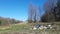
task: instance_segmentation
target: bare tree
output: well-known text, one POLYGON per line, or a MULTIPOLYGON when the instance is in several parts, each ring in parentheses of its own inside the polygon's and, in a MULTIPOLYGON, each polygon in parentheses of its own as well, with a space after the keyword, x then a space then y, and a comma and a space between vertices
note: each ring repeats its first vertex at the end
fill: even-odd
POLYGON ((36 11, 37 13, 37 9, 36 6, 33 6, 32 2, 29 7, 28 18, 28 22, 30 23, 34 22, 35 24, 37 16, 37 15, 36 11))
POLYGON ((38 14, 37 12, 38 16, 38 22, 41 22, 42 11, 41 10, 40 5, 38 8, 38 14))
POLYGON ((36 21, 37 15, 36 7, 34 7, 34 18, 33 16, 34 20, 33 18, 34 22, 34 24, 37 20, 36 21))
POLYGON ((28 22, 31 23, 32 23, 32 19, 33 13, 33 4, 31 3, 29 7, 28 18, 28 22))

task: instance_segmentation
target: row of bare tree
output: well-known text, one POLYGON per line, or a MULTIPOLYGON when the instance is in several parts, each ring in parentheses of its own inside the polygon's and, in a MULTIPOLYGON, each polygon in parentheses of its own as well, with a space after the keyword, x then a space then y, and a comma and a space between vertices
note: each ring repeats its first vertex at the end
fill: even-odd
POLYGON ((59 3, 60 0, 47 0, 47 1, 44 5, 44 9, 45 13, 41 16, 41 10, 40 12, 41 8, 40 7, 38 8, 31 3, 30 6, 28 14, 28 22, 30 23, 34 22, 32 23, 41 22, 52 22, 58 20, 56 21, 60 20, 60 7, 59 9, 60 5, 60 1, 59 3), (39 12, 39 13, 38 14, 38 12, 39 12))

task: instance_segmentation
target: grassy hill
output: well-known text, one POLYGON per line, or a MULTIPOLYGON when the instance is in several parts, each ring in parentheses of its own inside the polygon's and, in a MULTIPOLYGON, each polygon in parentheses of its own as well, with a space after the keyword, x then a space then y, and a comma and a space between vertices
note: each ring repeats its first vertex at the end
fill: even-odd
MULTIPOLYGON (((32 30, 31 27, 38 24, 34 23, 22 23, 20 24, 16 24, 8 26, 2 27, 0 25, 0 34, 60 34, 60 25, 56 24, 55 24, 58 29, 54 30, 50 29, 42 30, 32 30)), ((39 23, 42 24, 48 24, 46 23, 39 23)))

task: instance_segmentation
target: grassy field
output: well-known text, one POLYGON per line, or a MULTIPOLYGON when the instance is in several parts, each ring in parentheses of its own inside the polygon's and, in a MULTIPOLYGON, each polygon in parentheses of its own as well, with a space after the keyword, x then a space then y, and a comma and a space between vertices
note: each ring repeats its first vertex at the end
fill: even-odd
MULTIPOLYGON (((25 24, 19 24, 7 26, 2 28, 1 26, 0 29, 0 34, 60 34, 60 26, 57 22, 57 24, 55 24, 57 28, 56 30, 49 29, 43 30, 34 30, 30 29, 33 28, 31 27, 37 24, 35 23, 25 23, 27 24, 23 23, 25 24)), ((47 23, 41 23, 39 24, 43 24, 47 25, 47 23)))

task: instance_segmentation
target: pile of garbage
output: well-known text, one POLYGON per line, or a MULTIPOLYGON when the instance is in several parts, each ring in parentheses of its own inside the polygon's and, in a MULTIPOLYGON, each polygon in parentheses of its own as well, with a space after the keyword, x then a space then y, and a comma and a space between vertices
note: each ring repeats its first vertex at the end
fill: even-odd
POLYGON ((44 26, 46 25, 39 25, 35 26, 32 28, 33 30, 40 29, 40 30, 43 29, 52 29, 53 28, 52 25, 48 24, 50 25, 44 26))

